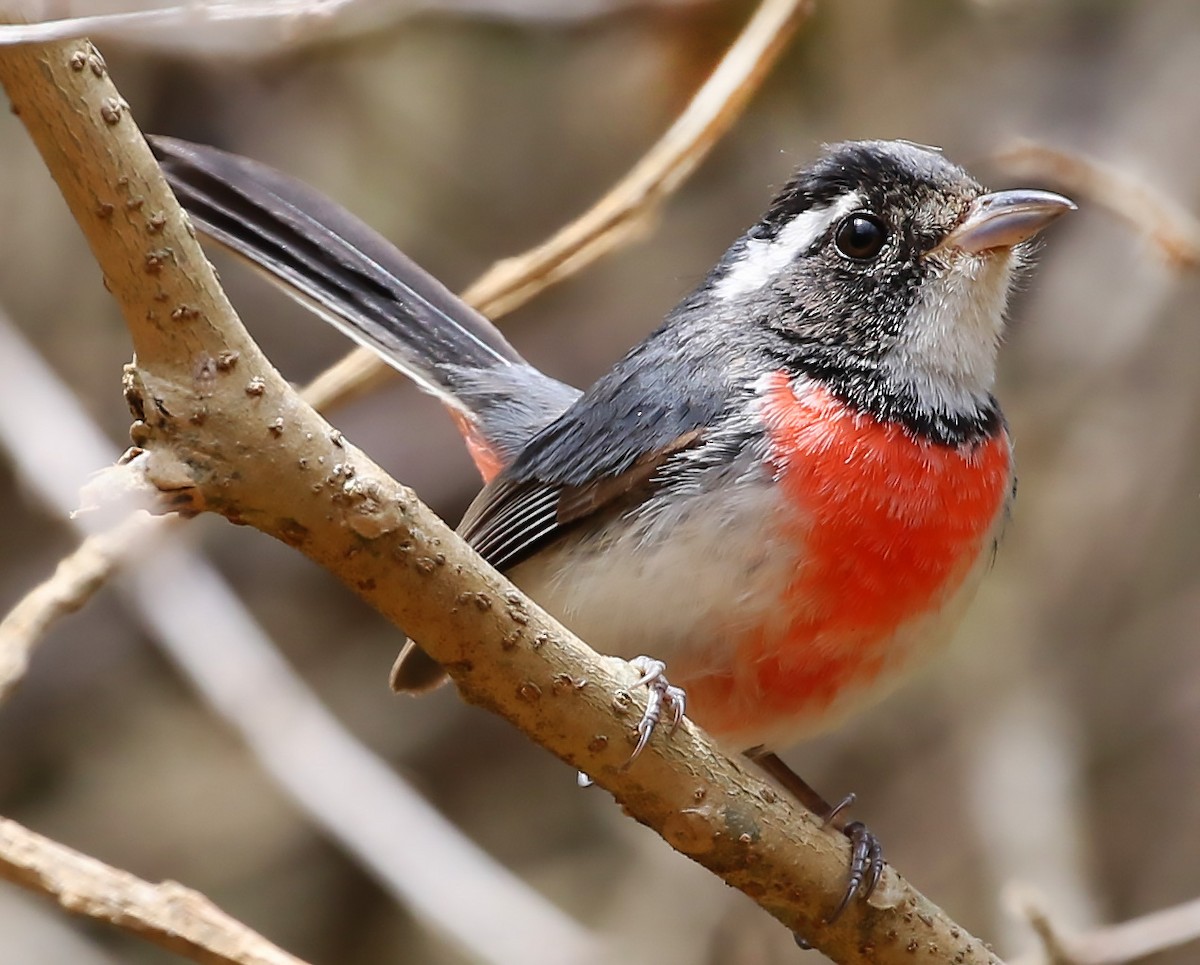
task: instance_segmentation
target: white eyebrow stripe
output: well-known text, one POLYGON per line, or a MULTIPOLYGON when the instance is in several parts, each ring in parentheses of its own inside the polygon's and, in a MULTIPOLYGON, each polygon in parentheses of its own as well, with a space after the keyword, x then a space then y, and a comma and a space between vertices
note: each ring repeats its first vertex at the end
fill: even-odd
POLYGON ((835 203, 812 208, 797 215, 783 227, 772 240, 749 239, 741 255, 714 285, 714 295, 720 300, 729 300, 764 287, 798 255, 819 239, 833 222, 849 214, 862 205, 861 195, 855 191, 841 197, 835 203))

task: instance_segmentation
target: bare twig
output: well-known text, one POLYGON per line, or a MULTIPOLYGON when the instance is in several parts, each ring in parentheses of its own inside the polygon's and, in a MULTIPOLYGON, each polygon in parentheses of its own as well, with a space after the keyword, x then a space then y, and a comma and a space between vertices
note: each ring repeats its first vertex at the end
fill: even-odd
POLYGON ((95 13, 89 3, 32 3, 16 4, 27 23, 0 25, 0 45, 45 43, 86 36, 114 37, 124 42, 180 51, 256 54, 300 47, 309 43, 376 29, 412 11, 393 8, 390 14, 377 0, 257 0, 192 0, 182 3, 146 1, 128 4, 129 9, 95 13), (72 15, 71 7, 85 11, 72 15))
POLYGON ((171 518, 134 515, 111 530, 96 534, 60 561, 53 574, 25 595, 0 623, 0 701, 26 673, 31 652, 54 621, 81 608, 112 576, 133 549, 144 547, 151 532, 161 531, 171 518))
POLYGON ((21 9, 34 23, 0 26, 0 45, 49 42, 85 36, 117 40, 123 44, 186 55, 263 57, 386 30, 407 19, 432 13, 478 18, 557 23, 575 23, 612 14, 627 8, 696 4, 705 0, 524 0, 189 0, 179 3, 168 0, 125 0, 123 10, 108 2, 109 13, 94 13, 95 0, 54 0, 50 3, 31 0, 17 1, 21 9))
POLYGON ((8 819, 0 818, 0 877, 52 897, 71 912, 114 923, 161 946, 207 965, 305 965, 302 961, 280 949, 216 907, 204 896, 173 882, 152 884, 41 836, 8 819))
POLYGON ((628 766, 633 725, 644 709, 644 698, 625 691, 636 676, 624 662, 595 655, 478 558, 449 528, 306 406, 262 355, 231 310, 115 89, 102 73, 86 69, 96 51, 83 42, 0 53, 0 77, 79 222, 125 315, 139 360, 127 373, 128 398, 138 417, 134 437, 146 450, 122 471, 141 474, 175 503, 220 512, 283 539, 323 565, 396 624, 409 630, 454 678, 464 697, 499 714, 614 794, 629 813, 658 832, 673 846, 748 894, 774 916, 840 963, 909 964, 916 950, 928 961, 996 965, 996 957, 888 868, 871 900, 854 903, 836 923, 824 923, 844 888, 848 843, 809 814, 794 812, 764 781, 724 754, 688 722, 669 738, 655 739, 633 767, 628 766))
POLYGON ((1200 269, 1200 221, 1176 201, 1167 197, 1131 173, 1082 155, 1025 140, 1020 141, 992 156, 992 162, 1009 174, 1016 176, 1032 176, 1060 186, 1074 198, 1091 200, 1105 208, 1145 235, 1169 263, 1178 268, 1190 270, 1200 269))
POLYGON ((1011 960, 1010 965, 1126 965, 1158 953, 1200 941, 1200 898, 1114 925, 1104 927, 1080 934, 1066 934, 1050 920, 1036 896, 1024 892, 1015 898, 1020 909, 1043 943, 1043 950, 1011 960))
MULTIPOLYGON (((752 19, 678 119, 618 184, 583 214, 540 245, 520 255, 498 262, 464 292, 463 299, 493 319, 515 309, 548 287, 572 275, 625 242, 652 219, 665 200, 680 186, 732 125, 799 25, 813 10, 813 0, 764 0, 752 19)), ((391 370, 373 353, 358 348, 315 378, 305 391, 305 398, 319 410, 365 393, 389 376, 391 370)))

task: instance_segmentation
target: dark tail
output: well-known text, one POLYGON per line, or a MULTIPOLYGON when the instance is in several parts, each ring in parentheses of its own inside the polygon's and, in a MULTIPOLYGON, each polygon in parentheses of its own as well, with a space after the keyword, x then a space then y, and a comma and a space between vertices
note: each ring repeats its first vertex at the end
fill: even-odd
POLYGON ((154 137, 149 140, 171 186, 199 230, 248 261, 283 290, 351 338, 374 351, 450 408, 486 476, 510 461, 530 437, 564 411, 580 393, 530 367, 487 318, 473 310, 371 228, 316 190, 263 164, 216 149, 171 138, 154 137))

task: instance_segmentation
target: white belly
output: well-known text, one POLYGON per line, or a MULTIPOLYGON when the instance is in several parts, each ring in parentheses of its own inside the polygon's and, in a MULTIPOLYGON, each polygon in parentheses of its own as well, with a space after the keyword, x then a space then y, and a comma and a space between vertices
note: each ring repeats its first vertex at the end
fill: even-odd
POLYGON ((572 536, 512 569, 507 575, 536 601, 599 652, 627 658, 644 653, 669 662, 684 649, 691 667, 697 654, 711 653, 711 668, 718 669, 729 661, 721 646, 732 635, 775 618, 781 592, 798 564, 797 548, 778 539, 781 493, 760 473, 752 473, 714 490, 654 499, 623 521, 581 540, 572 536))

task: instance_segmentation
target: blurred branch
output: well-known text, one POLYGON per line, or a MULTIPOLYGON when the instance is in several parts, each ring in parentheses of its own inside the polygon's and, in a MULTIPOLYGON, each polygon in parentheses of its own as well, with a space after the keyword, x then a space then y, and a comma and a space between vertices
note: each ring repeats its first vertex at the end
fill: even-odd
POLYGON ((415 16, 433 14, 540 23, 576 23, 635 8, 684 6, 712 0, 527 0, 187 0, 181 3, 170 0, 107 0, 108 12, 98 13, 96 0, 7 0, 19 13, 12 18, 30 22, 0 26, 0 44, 48 43, 87 35, 154 50, 201 57, 235 55, 249 58, 271 56, 383 31, 415 16))
POLYGON ((87 917, 108 921, 176 953, 208 965, 304 965, 303 961, 281 950, 221 910, 202 895, 172 881, 153 884, 41 836, 8 819, 0 818, 0 878, 57 899, 64 908, 87 917))
MULTIPOLYGON (((111 464, 120 449, 103 436, 67 392, 53 393, 54 374, 20 336, 4 311, 0 308, 0 356, 6 367, 0 386, 0 448, 8 451, 21 480, 60 516, 69 518, 80 505, 80 490, 97 468, 111 464), (54 434, 31 431, 30 412, 54 412, 54 434)), ((26 594, 0 622, 0 701, 4 698, 25 674, 32 652, 56 620, 79 609, 120 570, 133 552, 146 550, 153 538, 179 523, 180 518, 156 516, 128 511, 138 504, 125 499, 119 508, 112 493, 105 494, 109 504, 103 513, 94 509, 71 517, 75 528, 90 536, 77 549, 60 561, 54 574, 26 594)))
POLYGON ((390 21, 412 14, 405 4, 375 0, 188 0, 184 3, 150 0, 126 0, 122 8, 97 13, 94 0, 76 4, 62 0, 49 4, 31 0, 8 0, 11 19, 29 22, 0 25, 0 45, 46 43, 92 35, 155 48, 204 54, 233 53, 256 55, 299 48, 316 41, 324 42, 386 27, 390 21), (72 16, 72 8, 84 11, 72 16))
POLYGON ((1035 895, 1021 894, 1016 897, 1019 908, 1037 933, 1043 944, 1042 951, 1011 960, 1009 965, 1125 965, 1174 948, 1200 941, 1200 898, 1115 925, 1100 928, 1078 935, 1066 935, 1051 921, 1035 895))
POLYGON ((150 532, 159 531, 168 518, 139 515, 131 516, 115 528, 95 535, 84 542, 78 549, 62 559, 51 576, 26 594, 0 622, 0 701, 4 698, 26 672, 31 651, 43 638, 49 626, 60 617, 78 610, 108 581, 134 548, 144 546, 150 532))
POLYGON ((1025 140, 1020 141, 992 156, 989 160, 1010 175, 1035 178, 1055 184, 1077 199, 1088 199, 1102 206, 1145 235, 1167 261, 1178 269, 1200 270, 1200 221, 1183 207, 1131 173, 1082 155, 1025 140))
MULTIPOLYGON (((160 532, 181 517, 153 517, 140 512, 95 535, 62 562, 56 575, 24 599, 0 627, 0 698, 4 691, 5 654, 23 658, 37 634, 19 615, 30 607, 42 621, 60 610, 53 601, 81 602, 120 559, 139 553, 117 585, 152 637, 209 704, 238 734, 278 785, 388 893, 480 961, 501 965, 568 965, 596 961, 597 939, 480 849, 348 732, 290 667, 222 577, 203 558, 176 543, 150 542, 147 532, 160 532), (529 934, 541 935, 542 942, 530 947, 529 934), (48 594, 52 605, 41 607, 41 594, 48 594)), ((69 391, 0 313, 0 356, 10 368, 0 385, 0 447, 9 450, 20 478, 59 513, 67 515, 76 502, 78 485, 103 460, 96 454, 114 449, 69 391), (17 412, 54 412, 56 432, 28 433, 17 412)), ((87 533, 101 514, 89 512, 72 516, 73 528, 87 533)), ((92 484, 88 495, 104 495, 92 484)))
POLYGON ((394 623, 410 631, 453 677, 465 699, 496 712, 614 794, 628 812, 840 963, 909 964, 918 949, 925 961, 996 965, 995 956, 888 868, 871 900, 853 903, 836 923, 824 922, 844 888, 849 849, 844 836, 828 831, 814 815, 792 809, 767 783, 724 754, 690 723, 659 739, 630 767, 633 729, 645 700, 626 691, 636 676, 624 661, 595 655, 489 567, 439 519, 323 421, 270 365, 234 315, 117 92, 102 71, 85 69, 98 56, 88 43, 71 43, 0 52, 0 78, 81 227, 127 320, 138 361, 126 370, 127 397, 137 416, 133 438, 144 449, 116 473, 147 479, 173 505, 215 511, 274 535, 323 565, 394 623))
MULTIPOLYGON (((1028 673, 1002 700, 974 717, 975 737, 964 767, 969 803, 979 849, 979 870, 990 887, 998 892, 1006 881, 1027 880, 1053 898, 1053 908, 1068 920, 1087 927, 1100 922, 1099 899, 1089 851, 1089 814, 1084 795, 1078 721, 1069 713, 1070 700, 1057 676, 1047 673, 1028 673), (1012 788, 1021 788, 1015 801, 1012 788)), ((1028 936, 1025 927, 1004 913, 991 931, 999 947, 1013 947, 1028 936)))
MULTIPOLYGON (((814 9, 813 0, 764 0, 751 20, 679 117, 622 180, 589 209, 542 244, 522 254, 496 263, 463 293, 463 300, 494 320, 526 303, 541 291, 573 275, 644 230, 664 202, 696 168, 712 148, 732 126, 796 30, 814 9)), ((304 393, 310 404, 321 410, 365 393, 390 376, 392 371, 377 355, 359 347, 315 378, 304 393)))

